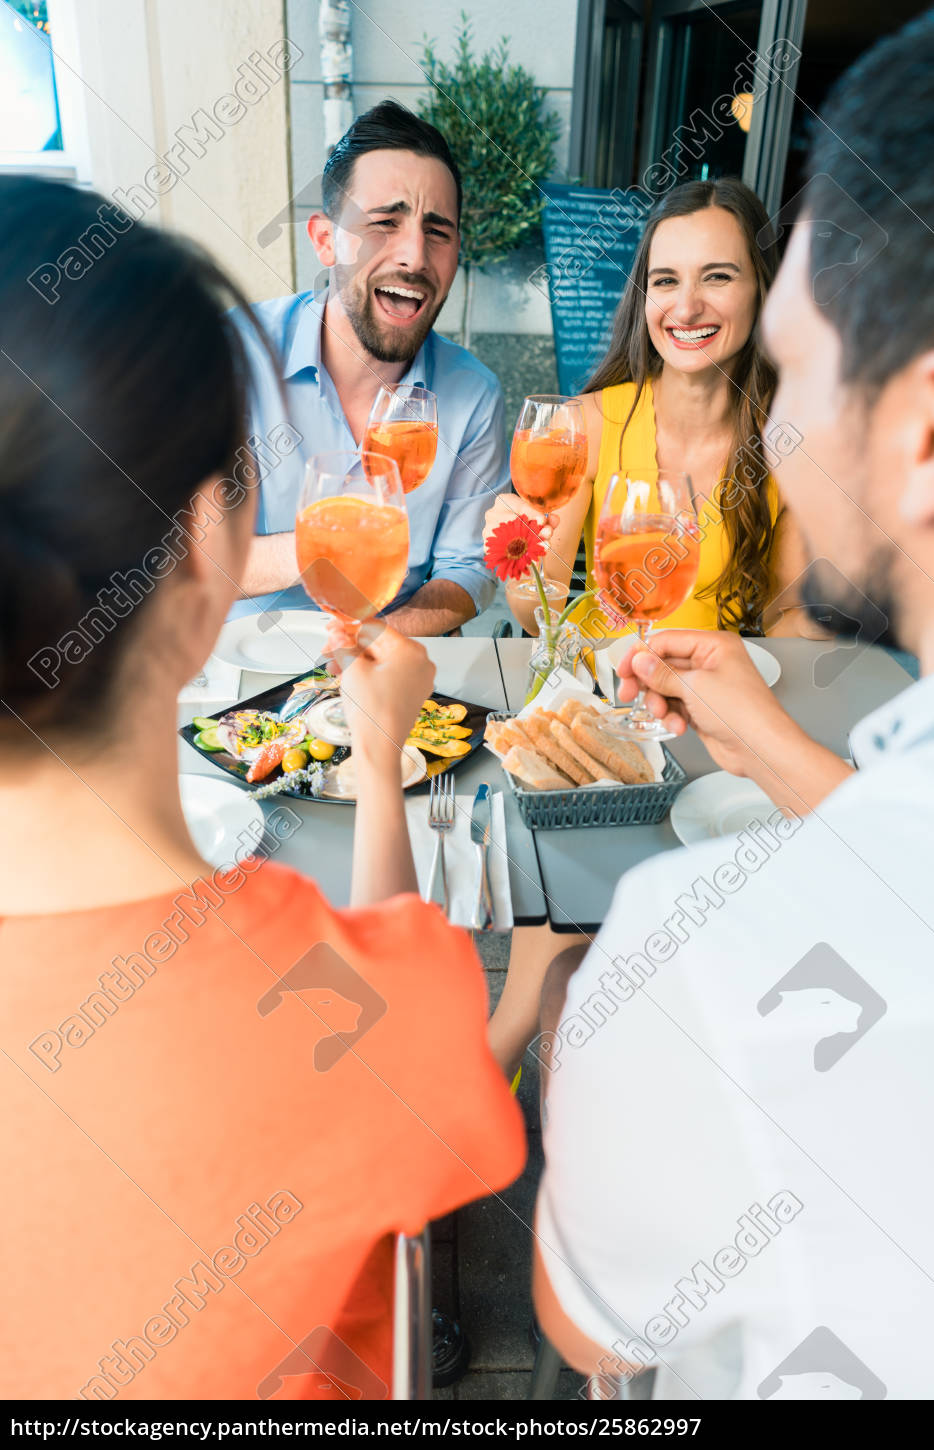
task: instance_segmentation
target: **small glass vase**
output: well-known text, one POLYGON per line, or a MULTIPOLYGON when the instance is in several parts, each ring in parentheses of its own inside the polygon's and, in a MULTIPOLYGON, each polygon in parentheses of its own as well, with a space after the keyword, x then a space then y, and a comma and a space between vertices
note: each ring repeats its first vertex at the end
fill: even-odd
POLYGON ((544 611, 541 606, 534 611, 539 636, 534 642, 530 660, 525 704, 535 699, 545 683, 557 669, 564 668, 573 675, 576 662, 581 650, 581 638, 577 625, 566 622, 555 630, 556 615, 552 615, 550 627, 546 625, 544 611))

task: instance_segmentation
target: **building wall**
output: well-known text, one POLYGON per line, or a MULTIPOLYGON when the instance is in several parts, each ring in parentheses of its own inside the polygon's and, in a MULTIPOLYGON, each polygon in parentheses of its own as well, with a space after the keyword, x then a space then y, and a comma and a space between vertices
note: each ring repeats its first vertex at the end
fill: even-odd
MULTIPOLYGON (((207 247, 254 300, 292 290, 294 273, 292 229, 287 226, 264 247, 257 242, 259 234, 290 196, 287 111, 289 82, 287 72, 263 93, 260 81, 242 85, 252 53, 266 57, 282 43, 285 33, 284 0, 122 0, 118 8, 107 0, 71 0, 67 29, 76 49, 75 59, 83 82, 88 161, 86 181, 130 207, 131 213, 182 231, 207 247), (200 157, 188 151, 183 173, 173 182, 168 171, 155 178, 151 172, 200 110, 213 114, 215 135, 202 144, 200 157), (215 117, 235 117, 238 108, 221 101, 240 83, 245 100, 238 118, 222 125, 215 117), (123 196, 139 198, 135 210, 123 196)), ((49 8, 54 38, 56 18, 54 4, 49 8)))
MULTIPOLYGON (((452 39, 460 28, 462 10, 468 8, 476 53, 482 53, 508 36, 510 59, 526 68, 548 90, 547 103, 562 119, 562 133, 557 149, 558 175, 566 172, 577 11, 575 0, 473 0, 468 7, 460 0, 369 0, 352 6, 353 100, 355 114, 390 96, 415 109, 426 88, 418 62, 426 36, 434 41, 442 59, 452 58, 452 39)), ((298 288, 313 288, 321 272, 303 227, 318 197, 314 193, 325 159, 317 0, 286 0, 288 34, 303 51, 303 58, 290 74, 291 148, 295 223, 296 273, 298 288)), ((477 275, 471 322, 476 333, 551 334, 549 304, 526 280, 542 258, 534 246, 520 251, 492 273, 477 275)), ((437 325, 444 333, 459 330, 463 281, 460 273, 437 325)))

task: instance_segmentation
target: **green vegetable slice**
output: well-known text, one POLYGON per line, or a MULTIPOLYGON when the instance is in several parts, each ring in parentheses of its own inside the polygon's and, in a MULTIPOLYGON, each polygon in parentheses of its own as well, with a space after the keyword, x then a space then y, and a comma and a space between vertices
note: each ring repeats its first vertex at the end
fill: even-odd
POLYGON ((218 751, 226 748, 224 743, 219 737, 215 724, 210 729, 203 729, 195 738, 194 744, 202 750, 213 751, 218 751))
POLYGON ((204 717, 196 717, 191 720, 191 725, 199 731, 213 730, 217 724, 217 720, 204 717))

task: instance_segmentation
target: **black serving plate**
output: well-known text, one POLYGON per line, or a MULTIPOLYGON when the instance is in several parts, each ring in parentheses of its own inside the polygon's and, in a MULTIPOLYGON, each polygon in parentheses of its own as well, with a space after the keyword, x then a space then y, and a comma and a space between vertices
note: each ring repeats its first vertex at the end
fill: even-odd
MULTIPOLYGON (((469 752, 453 759, 437 756, 423 750, 428 770, 422 786, 426 786, 430 778, 469 761, 482 744, 490 707, 476 705, 433 691, 431 697, 441 705, 464 704, 468 712, 461 724, 472 731, 468 738, 469 752)), ((242 700, 213 716, 198 717, 217 722, 232 709, 252 709, 277 714, 292 694, 292 686, 309 677, 311 671, 307 669, 299 674, 252 697, 242 700)), ((245 784, 249 764, 234 757, 225 751, 208 751, 195 744, 195 738, 201 732, 191 724, 179 728, 179 734, 201 755, 225 773, 245 784)), ((327 803, 354 804, 353 800, 332 795, 315 797, 309 786, 300 785, 280 791, 281 796, 310 801, 320 800, 327 803)), ((350 747, 338 747, 326 765, 336 765, 351 754, 350 747)), ((250 790, 258 789, 275 781, 283 774, 280 766, 262 781, 248 786, 250 790)), ((421 786, 412 786, 411 790, 418 790, 421 786)))

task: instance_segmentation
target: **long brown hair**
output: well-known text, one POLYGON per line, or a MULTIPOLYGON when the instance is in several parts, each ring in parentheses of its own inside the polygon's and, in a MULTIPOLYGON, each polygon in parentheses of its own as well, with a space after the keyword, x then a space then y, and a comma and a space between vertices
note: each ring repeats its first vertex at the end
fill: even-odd
MULTIPOLYGON (((776 373, 759 348, 753 331, 734 363, 729 396, 733 427, 729 459, 719 500, 728 543, 728 559, 720 578, 703 593, 716 597, 718 627, 761 633, 761 618, 772 593, 769 565, 775 530, 768 504, 768 467, 760 439, 776 384, 776 373)), ((635 400, 622 428, 625 433, 647 382, 661 373, 662 361, 650 338, 645 315, 649 249, 658 224, 670 218, 686 216, 715 205, 733 214, 742 229, 757 279, 759 299, 757 318, 777 267, 776 249, 767 213, 757 196, 740 179, 728 177, 712 181, 688 181, 670 190, 650 213, 635 257, 631 277, 615 314, 609 350, 582 391, 589 393, 630 381, 636 384, 635 400)))

